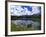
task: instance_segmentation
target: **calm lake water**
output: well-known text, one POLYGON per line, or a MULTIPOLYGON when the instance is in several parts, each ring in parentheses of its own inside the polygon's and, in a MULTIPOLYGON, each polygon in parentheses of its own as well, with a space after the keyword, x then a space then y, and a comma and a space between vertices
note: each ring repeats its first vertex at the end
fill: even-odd
POLYGON ((33 29, 36 30, 40 30, 41 29, 41 25, 40 20, 12 20, 12 23, 16 24, 14 25, 25 27, 23 26, 27 27, 31 27, 32 29, 33 31, 33 29))

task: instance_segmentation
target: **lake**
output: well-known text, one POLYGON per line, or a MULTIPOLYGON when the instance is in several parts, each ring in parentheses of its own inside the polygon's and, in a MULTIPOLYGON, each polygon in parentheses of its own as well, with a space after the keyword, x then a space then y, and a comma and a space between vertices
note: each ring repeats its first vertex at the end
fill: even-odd
POLYGON ((28 20, 30 19, 24 20, 25 19, 21 20, 12 20, 11 23, 11 30, 14 31, 22 31, 33 30, 41 30, 41 20, 39 19, 32 19, 28 20))

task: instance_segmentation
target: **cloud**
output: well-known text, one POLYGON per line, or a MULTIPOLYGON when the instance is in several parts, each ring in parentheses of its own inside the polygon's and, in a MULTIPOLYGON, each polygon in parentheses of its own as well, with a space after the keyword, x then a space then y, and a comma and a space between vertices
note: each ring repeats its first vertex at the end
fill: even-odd
POLYGON ((32 8, 29 6, 24 6, 22 9, 22 6, 11 6, 11 11, 12 15, 16 16, 14 15, 18 16, 27 15, 31 15, 40 13, 39 8, 40 7, 37 7, 33 6, 32 8), (31 11, 31 9, 32 9, 32 10, 31 11))
POLYGON ((37 7, 33 6, 32 9, 32 13, 33 11, 32 15, 35 14, 39 14, 40 13, 40 9, 39 8, 41 7, 37 7))

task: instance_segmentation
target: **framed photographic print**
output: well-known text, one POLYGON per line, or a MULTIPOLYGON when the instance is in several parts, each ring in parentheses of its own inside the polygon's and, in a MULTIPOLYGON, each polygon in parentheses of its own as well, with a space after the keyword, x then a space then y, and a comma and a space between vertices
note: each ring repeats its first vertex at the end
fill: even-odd
POLYGON ((22 2, 18 1, 7 1, 6 3, 6 7, 5 5, 6 9, 5 12, 6 10, 5 15, 5 35, 12 35, 10 36, 17 35, 31 35, 40 34, 44 34, 45 32, 45 3, 41 2, 26 2, 22 1, 24 2, 20 1, 22 2))

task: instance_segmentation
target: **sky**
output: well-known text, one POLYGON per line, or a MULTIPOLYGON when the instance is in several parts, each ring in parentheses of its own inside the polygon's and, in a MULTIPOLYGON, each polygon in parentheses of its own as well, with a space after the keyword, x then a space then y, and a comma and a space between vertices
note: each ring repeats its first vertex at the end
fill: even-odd
POLYGON ((31 15, 40 13, 41 9, 39 6, 20 6, 14 5, 10 6, 11 11, 10 9, 11 15, 18 16, 27 15, 31 15))

